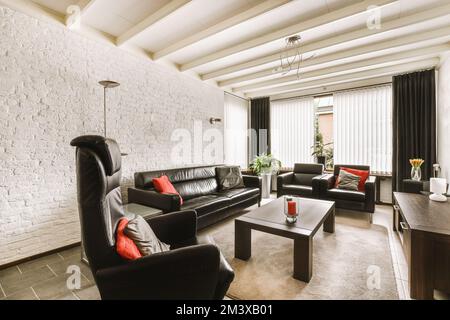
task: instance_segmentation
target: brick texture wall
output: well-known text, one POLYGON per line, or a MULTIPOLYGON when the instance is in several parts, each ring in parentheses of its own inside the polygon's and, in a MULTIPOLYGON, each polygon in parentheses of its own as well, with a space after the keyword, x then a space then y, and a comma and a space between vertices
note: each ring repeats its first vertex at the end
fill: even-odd
MULTIPOLYGON (((109 136, 116 139, 124 152, 129 153, 123 160, 123 190, 133 183, 133 172, 142 170, 173 167, 171 160, 171 150, 175 143, 171 141, 171 133, 177 128, 194 129, 194 121, 201 121, 204 130, 212 127, 207 120, 211 117, 223 117, 223 92, 188 76, 106 44, 93 41, 68 30, 60 25, 40 21, 0 6, 0 265, 79 241, 80 235, 76 198, 75 151, 69 144, 72 138, 84 134, 103 134, 103 92, 97 82, 106 78, 120 82, 121 86, 108 92, 109 110, 108 116, 109 136)), ((212 126, 223 131, 221 124, 212 126)))

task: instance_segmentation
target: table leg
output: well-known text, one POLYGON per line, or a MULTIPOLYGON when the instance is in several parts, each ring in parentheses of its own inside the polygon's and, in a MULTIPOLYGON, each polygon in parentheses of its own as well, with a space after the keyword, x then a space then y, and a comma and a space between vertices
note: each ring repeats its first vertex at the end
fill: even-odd
POLYGON ((235 257, 242 260, 248 260, 251 256, 251 229, 244 224, 238 221, 235 221, 235 257))
POLYGON ((335 209, 334 207, 324 222, 323 227, 324 232, 333 233, 335 232, 335 209))
POLYGON ((293 277, 298 280, 304 281, 305 282, 309 282, 312 276, 312 254, 313 248, 312 241, 312 237, 303 237, 301 238, 294 239, 294 273, 293 277))

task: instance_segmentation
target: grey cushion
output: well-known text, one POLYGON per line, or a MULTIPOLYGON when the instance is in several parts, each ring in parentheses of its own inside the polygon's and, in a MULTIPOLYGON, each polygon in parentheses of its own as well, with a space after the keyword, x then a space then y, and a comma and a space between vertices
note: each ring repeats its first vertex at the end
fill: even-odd
POLYGON ((136 245, 143 256, 147 256, 152 254, 171 250, 170 249, 170 246, 160 241, 155 234, 147 222, 140 216, 136 215, 135 218, 129 221, 128 224, 124 230, 124 234, 128 237, 131 238, 136 245))
POLYGON ((343 170, 340 170, 339 176, 338 179, 338 183, 337 187, 340 189, 351 190, 358 191, 358 186, 360 179, 360 177, 343 170))
POLYGON ((219 190, 227 190, 237 188, 241 188, 245 187, 242 176, 241 171, 239 166, 224 166, 220 167, 216 167, 216 174, 219 186, 219 190))

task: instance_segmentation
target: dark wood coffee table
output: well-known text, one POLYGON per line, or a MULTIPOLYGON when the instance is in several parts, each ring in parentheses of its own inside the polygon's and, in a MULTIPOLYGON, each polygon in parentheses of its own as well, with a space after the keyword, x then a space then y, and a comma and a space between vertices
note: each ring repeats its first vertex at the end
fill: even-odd
POLYGON ((300 201, 300 212, 297 222, 292 224, 287 223, 285 219, 283 197, 273 201, 268 204, 258 208, 247 214, 235 219, 235 257, 242 260, 248 260, 251 256, 251 231, 252 229, 284 237, 289 238, 294 240, 294 268, 293 277, 304 282, 309 282, 312 276, 312 266, 313 238, 322 224, 324 232, 334 233, 335 227, 335 204, 331 201, 327 201, 303 198, 300 201))

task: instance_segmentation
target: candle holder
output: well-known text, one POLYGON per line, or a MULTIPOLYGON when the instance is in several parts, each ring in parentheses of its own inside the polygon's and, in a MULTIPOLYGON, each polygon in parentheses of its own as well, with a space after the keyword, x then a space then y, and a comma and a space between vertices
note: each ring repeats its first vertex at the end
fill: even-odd
POLYGON ((286 221, 289 223, 295 223, 299 214, 299 198, 297 197, 288 196, 284 196, 284 213, 286 217, 286 221))

